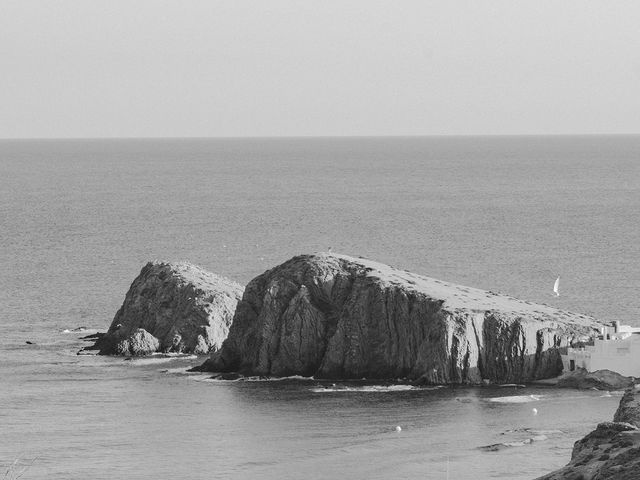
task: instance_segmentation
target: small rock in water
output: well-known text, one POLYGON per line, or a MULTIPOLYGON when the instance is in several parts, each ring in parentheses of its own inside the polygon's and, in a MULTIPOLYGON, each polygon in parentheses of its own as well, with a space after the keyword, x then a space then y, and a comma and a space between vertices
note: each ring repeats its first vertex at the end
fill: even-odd
POLYGON ((401 432, 402 430, 401 426, 396 426, 395 429, 396 432, 401 432))

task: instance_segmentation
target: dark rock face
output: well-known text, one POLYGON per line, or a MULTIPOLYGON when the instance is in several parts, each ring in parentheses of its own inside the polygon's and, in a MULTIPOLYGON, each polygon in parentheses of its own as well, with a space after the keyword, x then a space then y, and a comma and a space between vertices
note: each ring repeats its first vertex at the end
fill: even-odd
POLYGON ((632 377, 626 377, 609 370, 600 370, 593 372, 588 372, 580 368, 563 375, 558 379, 557 387, 584 389, 596 388, 600 390, 623 390, 634 385, 634 381, 632 377))
POLYGON ((640 428, 640 386, 632 389, 628 389, 625 393, 614 416, 614 422, 623 422, 628 423, 640 428))
POLYGON ((599 324, 591 318, 517 300, 511 297, 453 284, 399 270, 376 262, 335 254, 300 255, 262 274, 249 283, 237 308, 229 335, 221 348, 200 368, 211 371, 234 371, 255 375, 313 375, 319 378, 408 378, 425 383, 480 383, 484 378, 496 382, 520 382, 559 375, 562 368, 558 349, 581 337, 593 335, 599 324))
POLYGON ((92 349, 98 349, 100 354, 111 355, 145 355, 157 352, 177 352, 205 354, 218 349, 226 338, 236 305, 242 294, 243 287, 232 281, 203 270, 188 263, 174 263, 150 262, 142 270, 131 286, 108 331, 98 339, 92 349))
POLYGON ((635 480, 640 479, 640 431, 638 427, 640 423, 640 389, 632 387, 625 392, 614 418, 614 422, 608 422, 600 423, 596 429, 575 443, 570 463, 561 469, 539 478, 538 480, 635 480))

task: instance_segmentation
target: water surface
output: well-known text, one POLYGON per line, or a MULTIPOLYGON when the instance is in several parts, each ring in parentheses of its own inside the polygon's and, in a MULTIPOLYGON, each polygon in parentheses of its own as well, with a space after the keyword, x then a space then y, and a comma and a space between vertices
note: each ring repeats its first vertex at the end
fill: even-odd
POLYGON ((640 243, 640 137, 607 137, 380 138, 0 141, 0 228, 2 233, 0 295, 2 335, 0 339, 0 465, 37 458, 23 478, 71 479, 102 478, 326 478, 332 476, 355 478, 532 478, 568 462, 573 442, 612 415, 620 398, 600 393, 531 388, 509 392, 491 389, 379 390, 352 385, 348 391, 333 391, 316 382, 223 382, 180 373, 202 359, 132 361, 76 356, 80 334, 60 333, 79 326, 105 330, 134 278, 147 260, 186 260, 243 283, 296 254, 327 250, 366 257, 426 275, 639 326, 640 243), (536 395, 531 402, 492 402, 487 399, 510 395, 536 395), (498 443, 522 444, 491 452, 477 448, 498 443), (556 275, 561 275, 560 298, 551 294, 556 275), (553 431, 543 439, 522 445, 539 431, 553 431))

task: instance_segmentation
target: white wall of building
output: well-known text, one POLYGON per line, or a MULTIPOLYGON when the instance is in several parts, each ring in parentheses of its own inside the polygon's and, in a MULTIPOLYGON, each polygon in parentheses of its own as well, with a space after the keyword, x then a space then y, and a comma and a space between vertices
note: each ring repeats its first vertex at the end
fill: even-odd
POLYGON ((575 368, 583 368, 591 372, 605 369, 613 371, 625 376, 640 377, 640 335, 625 331, 619 332, 610 335, 610 339, 596 339, 593 346, 587 346, 579 349, 569 348, 567 355, 562 355, 563 366, 565 373, 572 370, 572 360, 575 368))

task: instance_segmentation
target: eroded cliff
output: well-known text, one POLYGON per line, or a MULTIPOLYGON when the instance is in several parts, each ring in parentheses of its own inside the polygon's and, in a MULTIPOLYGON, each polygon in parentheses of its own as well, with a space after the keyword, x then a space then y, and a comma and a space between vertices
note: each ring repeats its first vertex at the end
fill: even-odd
POLYGON ((235 282, 206 271, 187 263, 149 262, 133 282, 122 305, 116 314, 107 332, 90 348, 99 350, 99 354, 130 355, 144 355, 156 352, 177 352, 205 354, 218 349, 227 336, 237 303, 242 295, 243 287, 235 282))
POLYGON ((600 325, 593 318, 519 300, 511 297, 453 284, 399 270, 373 261, 336 254, 323 253, 295 257, 255 278, 247 285, 242 299, 238 304, 229 335, 222 347, 201 368, 212 371, 234 371, 256 375, 313 375, 319 378, 407 378, 427 383, 478 383, 485 379, 495 382, 521 382, 558 375, 562 369, 558 349, 578 338, 592 335, 600 325))

